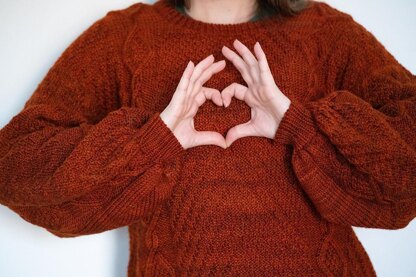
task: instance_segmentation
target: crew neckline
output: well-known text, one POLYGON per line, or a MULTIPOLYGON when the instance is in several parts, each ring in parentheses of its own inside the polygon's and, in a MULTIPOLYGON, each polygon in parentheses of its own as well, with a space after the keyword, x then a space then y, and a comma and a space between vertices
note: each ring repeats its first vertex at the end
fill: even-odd
MULTIPOLYGON (((264 18, 268 17, 274 13, 276 12, 274 11, 268 11, 270 10, 263 8, 265 7, 260 7, 260 10, 257 11, 255 15, 251 17, 249 21, 253 22, 254 21, 260 20, 264 18)), ((180 4, 175 5, 175 9, 177 10, 184 15, 188 17, 190 17, 191 16, 187 13, 186 8, 183 2, 180 4)))
POLYGON ((278 13, 275 13, 266 17, 254 21, 250 21, 238 23, 229 24, 211 23, 200 21, 189 16, 183 14, 170 4, 168 0, 159 0, 153 4, 156 10, 161 16, 169 24, 199 32, 229 33, 243 32, 252 31, 260 31, 271 24, 276 23, 278 24, 286 19, 278 13))

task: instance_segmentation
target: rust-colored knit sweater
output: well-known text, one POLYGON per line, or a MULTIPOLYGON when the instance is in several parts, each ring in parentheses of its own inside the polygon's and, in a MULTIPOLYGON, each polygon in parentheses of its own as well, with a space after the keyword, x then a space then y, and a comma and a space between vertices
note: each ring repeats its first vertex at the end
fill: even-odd
MULTIPOLYGON (((375 272, 368 256, 351 226, 390 229, 404 228, 416 215, 416 78, 393 57, 374 36, 349 15, 321 2, 313 1, 311 6, 293 18, 272 17, 252 22, 225 25, 204 23, 183 15, 164 0, 153 4, 136 3, 124 9, 109 12, 79 36, 58 59, 22 109, 0 132, 0 203, 7 206, 28 222, 45 228, 56 236, 69 237, 98 233, 128 225, 130 237, 129 276, 176 276, 180 275, 209 276, 374 276, 375 272), (282 120, 274 138, 242 137, 225 150, 212 144, 185 150, 159 116, 169 102, 188 61, 198 62, 212 53, 216 60, 225 59, 221 52, 223 44, 231 48, 235 38, 251 47, 259 40, 266 54, 277 85, 293 102, 282 120)), ((250 107, 236 98, 227 109, 206 101, 195 117, 195 129, 217 131, 225 136, 228 129, 250 119, 250 107)), ((228 61, 226 67, 204 85, 221 90, 233 82, 244 83, 237 69, 228 61)))

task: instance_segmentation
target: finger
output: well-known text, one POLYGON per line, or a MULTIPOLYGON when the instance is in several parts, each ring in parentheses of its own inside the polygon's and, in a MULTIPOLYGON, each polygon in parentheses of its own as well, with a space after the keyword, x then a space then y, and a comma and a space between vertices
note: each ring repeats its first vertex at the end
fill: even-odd
POLYGON ((194 63, 191 61, 189 61, 185 69, 173 94, 169 104, 175 107, 180 107, 181 111, 183 106, 185 106, 187 101, 186 96, 186 92, 189 82, 191 76, 194 69, 194 63))
MULTIPOLYGON (((196 65, 194 69, 190 78, 186 93, 186 96, 187 100, 191 101, 193 100, 189 98, 191 92, 193 91, 194 83, 199 77, 206 68, 207 68, 213 63, 214 59, 213 55, 211 54, 196 65)), ((189 101, 187 104, 189 108, 189 101)))
POLYGON ((193 91, 189 96, 190 97, 194 97, 200 91, 202 86, 216 73, 217 73, 225 68, 225 60, 221 60, 210 65, 200 76, 195 82, 194 84, 193 91))
POLYGON ((189 61, 182 75, 178 84, 177 89, 180 89, 185 90, 188 86, 190 77, 191 77, 194 67, 194 63, 191 61, 189 61))
POLYGON ((182 75, 178 84, 175 92, 172 98, 176 96, 182 96, 181 99, 185 99, 185 94, 182 92, 185 92, 189 84, 190 80, 190 78, 194 69, 194 63, 191 61, 189 61, 182 75))
POLYGON ((226 144, 223 136, 220 134, 216 132, 212 131, 197 131, 195 135, 194 136, 196 143, 195 147, 196 146, 203 145, 216 145, 221 147, 225 149, 226 148, 226 144))
POLYGON ((251 76, 254 82, 258 82, 260 77, 259 66, 257 59, 253 54, 249 48, 237 39, 236 39, 233 44, 233 45, 238 52, 242 57, 244 61, 248 66, 251 76))
POLYGON ((271 72, 267 59, 266 55, 261 47, 260 43, 256 42, 254 46, 254 51, 257 58, 259 64, 260 78, 262 78, 265 83, 274 82, 274 79, 271 72))
POLYGON ((213 102, 219 106, 222 106, 223 104, 221 96, 221 93, 216 89, 211 88, 203 87, 200 92, 196 96, 192 105, 189 112, 190 116, 194 117, 196 114, 200 106, 208 99, 212 100, 213 102))
POLYGON ((232 84, 228 86, 224 89, 222 90, 221 95, 225 107, 229 106, 233 97, 234 97, 240 100, 244 101, 248 88, 245 86, 238 83, 232 83, 232 84))
POLYGON ((248 85, 250 86, 253 84, 253 80, 251 76, 251 74, 249 70, 249 67, 245 62, 239 55, 229 48, 225 46, 222 47, 222 52, 225 57, 229 60, 230 60, 240 73, 243 78, 248 85))
POLYGON ((238 139, 245 137, 252 136, 258 136, 255 132, 255 127, 254 129, 252 125, 251 120, 241 124, 237 125, 233 127, 227 132, 226 139, 225 139, 227 147, 230 147, 232 143, 238 139))
POLYGON ((203 91, 202 89, 202 94, 205 96, 202 98, 208 99, 212 101, 219 106, 223 106, 223 102, 220 91, 216 89, 204 87, 203 91))

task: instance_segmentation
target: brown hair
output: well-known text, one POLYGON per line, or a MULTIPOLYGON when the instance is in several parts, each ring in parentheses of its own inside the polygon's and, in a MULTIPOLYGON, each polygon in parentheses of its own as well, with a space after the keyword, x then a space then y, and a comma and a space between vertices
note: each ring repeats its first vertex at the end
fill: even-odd
MULTIPOLYGON (((257 0, 258 6, 258 11, 261 12, 264 10, 276 12, 284 16, 292 16, 298 13, 304 9, 310 4, 310 0, 257 0)), ((188 10, 190 7, 190 0, 169 0, 171 5, 184 5, 188 10)))

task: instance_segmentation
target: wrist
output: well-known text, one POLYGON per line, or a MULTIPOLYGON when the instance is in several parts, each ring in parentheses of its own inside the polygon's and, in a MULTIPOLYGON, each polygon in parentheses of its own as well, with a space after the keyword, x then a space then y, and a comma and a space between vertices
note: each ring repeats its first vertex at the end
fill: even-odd
POLYGON ((288 97, 284 96, 280 98, 278 96, 275 101, 273 101, 272 107, 273 112, 272 115, 275 120, 277 123, 278 124, 280 123, 291 104, 291 100, 288 97))
POLYGON ((161 119, 169 129, 173 132, 174 128, 174 125, 171 118, 172 118, 169 114, 166 108, 164 111, 162 111, 159 115, 161 119))

